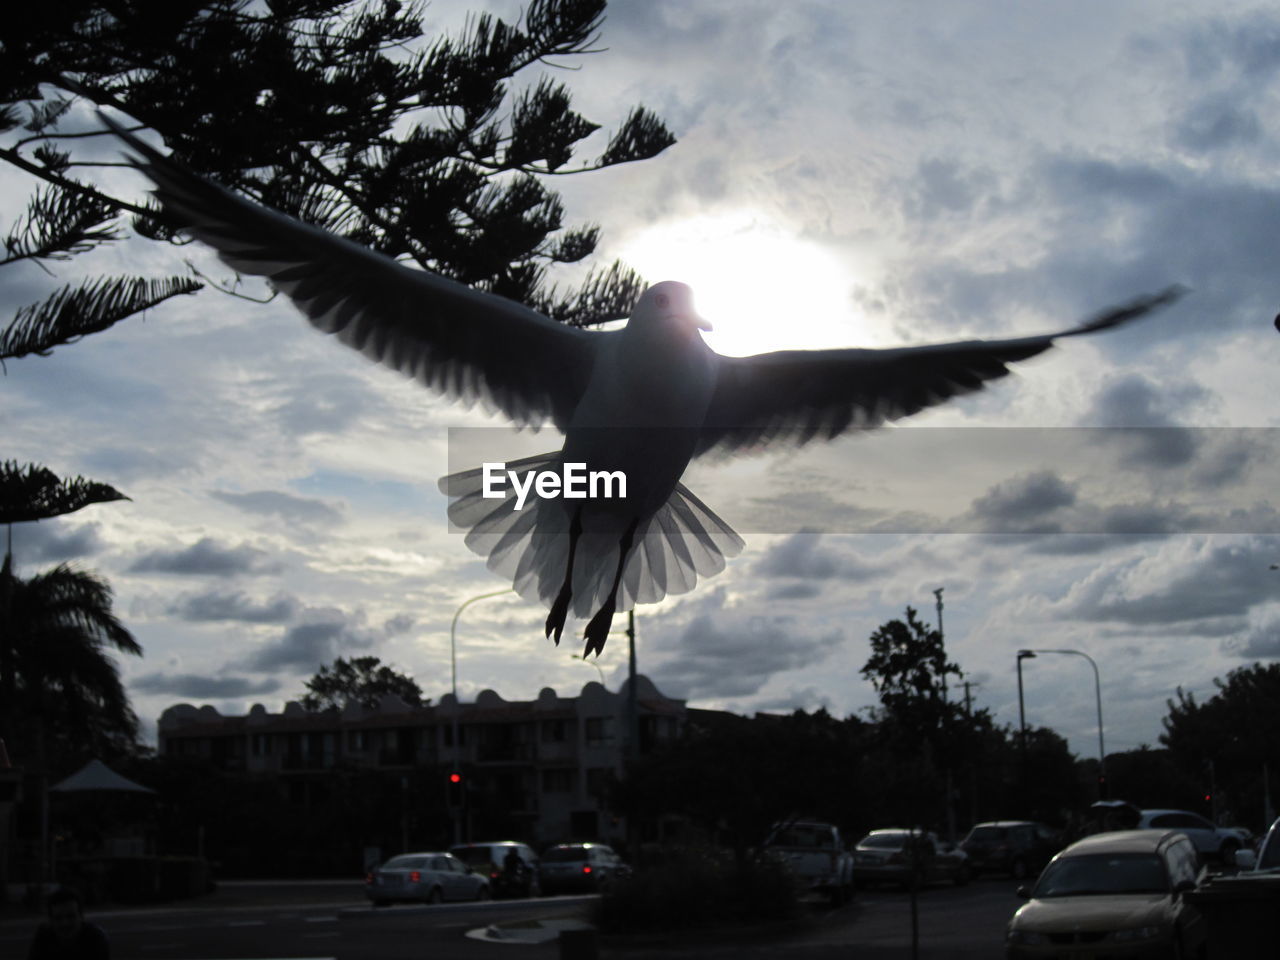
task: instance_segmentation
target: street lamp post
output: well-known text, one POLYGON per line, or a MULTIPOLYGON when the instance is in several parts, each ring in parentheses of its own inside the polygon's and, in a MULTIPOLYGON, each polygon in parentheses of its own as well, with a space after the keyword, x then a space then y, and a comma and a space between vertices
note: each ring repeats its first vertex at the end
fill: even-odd
POLYGON ((1022 666, 1023 660, 1035 657, 1035 653, 1024 649, 1017 652, 1016 661, 1017 671, 1020 729, 1020 746, 1019 750, 1020 758, 1020 776, 1019 776, 1023 808, 1027 807, 1029 796, 1025 706, 1023 687, 1023 675, 1022 666))
MULTIPOLYGON (((458 774, 460 761, 459 724, 460 705, 458 701, 456 651, 456 629, 460 616, 465 609, 476 602, 514 592, 511 587, 501 590, 493 591, 472 597, 464 601, 457 609, 452 620, 450 630, 451 682, 453 702, 452 733, 452 774, 458 774)), ((453 812, 453 832, 455 845, 461 843, 461 813, 456 808, 453 812)))
MULTIPOLYGON (((1033 657, 1037 654, 1060 654, 1081 656, 1089 662, 1094 674, 1099 750, 1099 798, 1104 799, 1106 791, 1104 731, 1100 685, 1100 676, 1097 664, 1091 656, 1082 651, 1071 649, 1038 649, 1034 650, 1019 651, 1019 659, 1025 653, 1033 657)), ((1020 678, 1020 698, 1021 696, 1021 676, 1020 678)))

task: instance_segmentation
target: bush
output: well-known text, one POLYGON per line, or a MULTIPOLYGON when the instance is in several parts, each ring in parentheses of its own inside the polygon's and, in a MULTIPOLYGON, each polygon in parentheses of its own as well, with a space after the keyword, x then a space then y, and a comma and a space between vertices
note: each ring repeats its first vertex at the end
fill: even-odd
POLYGON ((799 916, 799 900, 795 881, 782 864, 770 859, 749 859, 737 864, 732 856, 718 850, 702 849, 669 854, 662 862, 637 870, 629 879, 619 882, 600 898, 595 925, 608 934, 696 928, 726 923, 738 925, 792 921, 799 916))

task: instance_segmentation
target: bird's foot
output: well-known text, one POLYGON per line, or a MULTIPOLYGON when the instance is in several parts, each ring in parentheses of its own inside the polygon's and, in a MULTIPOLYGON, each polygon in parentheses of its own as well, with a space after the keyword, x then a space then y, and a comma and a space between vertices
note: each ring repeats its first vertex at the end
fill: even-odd
POLYGON ((611 599, 595 614, 589 622, 584 633, 586 644, 583 654, 584 658, 594 652, 598 656, 602 651, 607 639, 611 626, 616 607, 615 601, 611 599))
POLYGON ((554 642, 558 647, 567 616, 571 595, 570 589, 566 586, 561 589, 552 606, 545 625, 547 638, 551 638, 554 632, 554 642))

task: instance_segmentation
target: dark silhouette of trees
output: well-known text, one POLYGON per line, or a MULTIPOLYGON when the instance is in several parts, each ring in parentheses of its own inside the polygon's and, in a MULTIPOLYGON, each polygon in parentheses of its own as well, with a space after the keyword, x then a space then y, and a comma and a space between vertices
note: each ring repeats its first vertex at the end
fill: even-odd
POLYGON ((891 723, 909 737, 928 742, 936 749, 942 746, 941 740, 953 725, 959 706, 946 699, 947 676, 963 677, 960 667, 947 660, 942 635, 916 618, 916 610, 907 606, 904 620, 891 620, 880 626, 870 637, 871 654, 860 673, 871 682, 881 701, 883 719, 891 723))
POLYGON ((1272 732, 1280 726, 1280 663, 1256 664, 1230 671, 1225 679, 1215 678, 1216 693, 1202 703, 1179 687, 1175 698, 1167 701, 1168 713, 1163 720, 1164 732, 1160 738, 1185 778, 1198 786, 1197 793, 1201 798, 1201 812, 1222 819, 1238 819, 1257 829, 1262 824, 1265 804, 1264 772, 1271 777, 1271 797, 1280 796, 1280 745, 1272 732))
POLYGON ((107 583, 92 574, 62 565, 26 580, 13 576, 6 565, 4 573, 10 585, 10 629, 2 640, 14 669, 11 715, 16 733, 16 752, 26 756, 45 750, 50 767, 81 760, 87 754, 107 759, 136 750, 137 720, 121 681, 112 652, 141 655, 141 648, 112 611, 112 593, 107 583))
MULTIPOLYGON (((7 461, 0 464, 0 524, 31 522, 72 513, 92 504, 127 499, 125 495, 109 485, 79 477, 63 479, 44 466, 7 461)), ((0 738, 14 744, 16 721, 20 711, 17 687, 19 646, 31 644, 32 640, 18 633, 30 624, 18 618, 18 614, 28 618, 31 612, 19 610, 17 592, 22 589, 25 603, 30 604, 29 590, 13 575, 13 559, 6 541, 3 563, 0 567, 0 738)), ((109 591, 106 596, 109 610, 109 591)))
POLYGON ((366 707, 374 707, 383 695, 394 694, 412 706, 424 706, 421 688, 411 677, 383 664, 376 655, 346 659, 338 657, 331 666, 322 665, 314 676, 304 684, 308 692, 299 699, 305 710, 316 712, 328 709, 340 709, 350 702, 356 702, 366 707))
MULTIPOLYGON (((519 88, 512 81, 535 65, 594 51, 605 0, 532 0, 517 25, 486 15, 474 16, 458 38, 422 36, 425 4, 339 0, 160 2, 156 0, 74 0, 32 7, 8 24, 0 48, 0 130, 8 133, 0 159, 42 182, 25 216, 25 237, 10 245, 10 258, 47 260, 91 249, 121 236, 117 217, 131 213, 134 232, 154 240, 182 243, 154 214, 155 208, 80 177, 86 169, 119 166, 89 108, 111 108, 132 118, 131 130, 156 130, 182 162, 257 200, 397 258, 528 304, 565 323, 586 324, 626 314, 640 289, 640 279, 619 264, 593 273, 578 290, 563 292, 545 282, 548 265, 579 262, 594 252, 600 232, 594 225, 566 227, 561 199, 542 184, 548 176, 585 172, 654 156, 675 141, 660 121, 643 107, 632 108, 593 160, 575 161, 575 154, 600 126, 573 112, 566 87, 544 76, 519 88)), ((11 338, 29 352, 103 326, 154 301, 200 288, 196 279, 133 282, 117 277, 62 291, 25 318, 11 338), (54 317, 65 312, 75 319, 62 330, 54 317)))

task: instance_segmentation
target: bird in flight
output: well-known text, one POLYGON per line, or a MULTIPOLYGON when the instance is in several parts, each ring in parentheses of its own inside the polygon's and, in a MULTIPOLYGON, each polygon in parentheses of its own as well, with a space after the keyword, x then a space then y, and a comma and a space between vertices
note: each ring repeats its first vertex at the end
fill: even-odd
POLYGON ((1007 375, 1008 364, 1036 356, 1060 338, 1110 329, 1172 302, 1183 293, 1177 286, 1102 312, 1080 326, 1046 335, 881 349, 788 350, 743 357, 721 356, 704 343, 690 287, 675 281, 659 282, 643 292, 623 329, 592 332, 559 324, 523 305, 409 266, 254 202, 190 171, 100 114, 104 122, 136 153, 129 161, 151 180, 164 213, 183 231, 212 247, 224 262, 241 273, 262 276, 291 299, 315 328, 452 400, 483 404, 523 428, 551 424, 565 436, 561 450, 505 464, 512 490, 495 497, 482 468, 453 474, 439 483, 452 499, 449 517, 492 570, 511 578, 517 592, 550 608, 545 632, 558 643, 570 611, 586 619, 584 655, 603 651, 614 613, 691 590, 699 579, 717 574, 744 547, 742 539, 679 481, 691 460, 712 452, 739 453, 823 440, 913 414, 1007 375), (626 480, 626 497, 518 497, 540 474, 575 464, 626 480))

